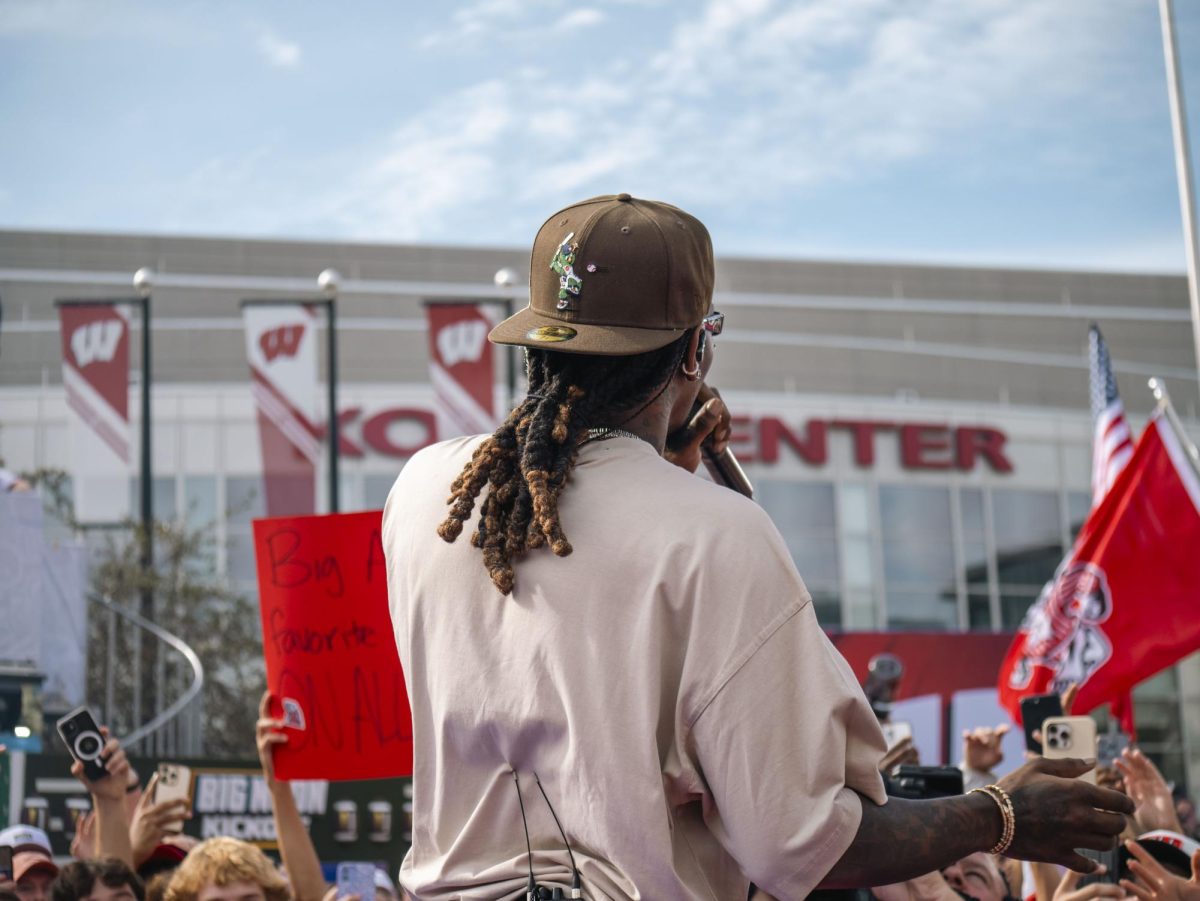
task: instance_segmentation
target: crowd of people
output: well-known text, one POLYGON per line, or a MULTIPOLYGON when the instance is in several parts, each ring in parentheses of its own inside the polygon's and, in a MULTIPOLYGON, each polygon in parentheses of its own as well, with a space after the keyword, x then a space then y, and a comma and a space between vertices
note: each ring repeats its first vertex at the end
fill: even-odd
MULTIPOLYGON (((105 778, 89 780, 78 762, 71 769, 90 794, 92 809, 78 821, 69 863, 56 862, 47 833, 35 826, 17 825, 0 831, 0 847, 12 848, 12 881, 0 885, 0 901, 340 901, 336 888, 327 884, 315 849, 288 783, 275 778, 272 749, 286 739, 282 721, 268 716, 269 696, 263 696, 257 728, 257 745, 265 783, 271 795, 280 859, 277 864, 255 845, 228 836, 199 840, 173 828, 192 815, 186 799, 158 801, 155 797, 157 773, 144 784, 117 740, 105 734, 105 778)), ((976 852, 947 867, 898 884, 851 892, 818 891, 814 896, 883 901, 1097 901, 1108 898, 1132 901, 1200 901, 1200 843, 1194 803, 1174 793, 1153 762, 1137 747, 1125 749, 1116 760, 1098 762, 1097 783, 1127 794, 1136 806, 1121 838, 1123 852, 1109 855, 1098 873, 1086 878, 1071 869, 976 852)), ((965 791, 993 783, 1004 758, 1001 742, 1010 727, 1003 725, 963 733, 960 766, 965 791)), ((890 749, 880 766, 886 779, 901 767, 920 763, 911 738, 903 738, 890 749)), ((343 896, 346 901, 409 901, 381 867, 375 874, 376 897, 343 896)), ((752 888, 751 901, 775 901, 767 893, 752 888)))
MULTIPOLYGON (((281 721, 268 716, 269 695, 263 695, 257 727, 257 745, 264 779, 270 793, 280 859, 277 865, 259 847, 233 837, 216 837, 201 841, 181 831, 178 826, 192 815, 188 799, 156 800, 157 773, 143 783, 118 740, 102 728, 106 742, 103 753, 106 775, 97 779, 88 778, 81 763, 75 762, 70 770, 90 794, 91 810, 79 819, 70 849, 71 862, 59 865, 45 830, 29 825, 16 825, 0 831, 0 847, 12 849, 11 880, 0 879, 0 901, 335 901, 337 888, 326 883, 320 861, 289 784, 274 776, 273 748, 286 740, 281 721)), ((387 871, 375 869, 375 897, 341 896, 348 901, 399 901, 399 893, 387 871)))

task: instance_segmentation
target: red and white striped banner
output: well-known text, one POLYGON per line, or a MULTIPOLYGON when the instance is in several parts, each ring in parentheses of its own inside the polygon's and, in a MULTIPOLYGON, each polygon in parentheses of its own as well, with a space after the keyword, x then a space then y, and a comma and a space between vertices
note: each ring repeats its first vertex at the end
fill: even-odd
POLYGON ((64 387, 69 410, 69 427, 76 517, 85 522, 114 521, 129 515, 131 443, 129 412, 129 315, 125 307, 111 302, 81 305, 62 305, 60 311, 64 387))
POLYGON ((431 381, 437 401, 438 433, 441 438, 493 432, 498 424, 495 409, 493 351, 487 336, 494 323, 483 305, 471 303, 432 303, 427 305, 431 381))
POLYGON ((316 506, 316 474, 322 453, 322 432, 316 424, 319 399, 316 323, 316 312, 309 304, 248 304, 243 307, 247 353, 259 428, 266 516, 313 514, 316 506))

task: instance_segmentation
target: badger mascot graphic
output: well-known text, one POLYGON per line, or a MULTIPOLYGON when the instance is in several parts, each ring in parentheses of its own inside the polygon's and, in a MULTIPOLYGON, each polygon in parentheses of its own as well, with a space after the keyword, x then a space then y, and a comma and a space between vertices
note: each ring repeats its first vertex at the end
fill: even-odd
POLYGON ((1035 667, 1047 667, 1052 673, 1052 682, 1046 690, 1061 694, 1071 683, 1081 685, 1110 658, 1113 647, 1099 625, 1109 618, 1112 610, 1111 594, 1104 571, 1094 564, 1065 561, 1052 581, 1048 582, 1026 616, 1020 631, 1025 636, 1024 653, 1013 669, 1009 685, 1016 690, 1028 687, 1035 667))

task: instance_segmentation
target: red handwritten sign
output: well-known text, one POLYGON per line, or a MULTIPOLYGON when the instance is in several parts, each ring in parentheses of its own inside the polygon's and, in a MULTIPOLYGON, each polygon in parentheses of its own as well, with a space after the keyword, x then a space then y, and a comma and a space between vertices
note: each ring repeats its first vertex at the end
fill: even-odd
POLYGON ((267 682, 276 702, 271 715, 285 719, 288 742, 275 748, 275 768, 280 779, 370 779, 407 775, 412 773, 412 737, 411 714, 390 620, 384 559, 380 534, 380 511, 349 514, 261 519, 253 522, 267 682))

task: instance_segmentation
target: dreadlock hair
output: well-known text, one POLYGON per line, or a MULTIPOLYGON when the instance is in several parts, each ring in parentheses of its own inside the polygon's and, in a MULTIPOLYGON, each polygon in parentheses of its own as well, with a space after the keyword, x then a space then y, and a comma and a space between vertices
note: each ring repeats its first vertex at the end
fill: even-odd
POLYGON ((451 485, 450 511, 436 531, 447 542, 455 542, 485 486, 489 488, 480 508, 480 521, 470 540, 482 553, 484 567, 501 594, 510 595, 514 584, 514 563, 529 550, 548 544, 555 556, 567 556, 573 551, 559 520, 558 501, 575 464, 580 445, 588 427, 626 423, 659 396, 682 361, 691 331, 659 350, 628 356, 585 355, 534 349, 526 350, 529 393, 495 432, 478 446, 470 461, 451 485))

